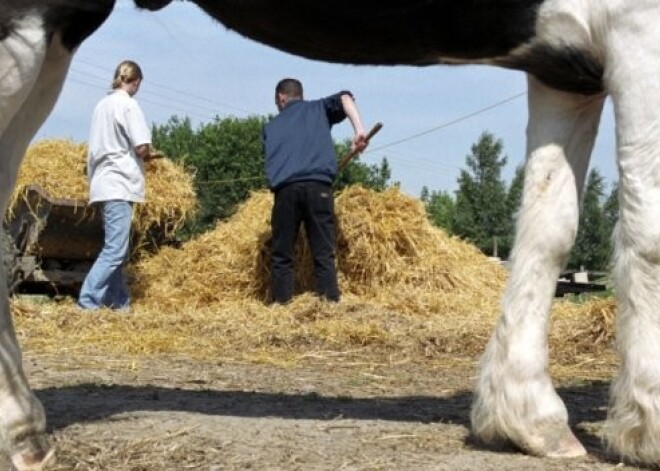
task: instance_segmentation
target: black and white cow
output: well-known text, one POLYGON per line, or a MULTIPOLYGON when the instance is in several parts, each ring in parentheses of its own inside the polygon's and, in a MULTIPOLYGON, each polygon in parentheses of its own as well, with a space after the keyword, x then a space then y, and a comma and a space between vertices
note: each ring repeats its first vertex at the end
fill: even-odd
MULTIPOLYGON (((556 279, 567 258, 577 231, 578 204, 605 97, 610 95, 615 110, 621 211, 616 234, 615 270, 619 308, 617 339, 622 368, 612 384, 607 433, 612 448, 632 461, 660 465, 660 187, 660 2, 654 0, 395 0, 370 1, 342 0, 326 3, 315 0, 191 0, 224 25, 248 37, 286 51, 318 60, 356 64, 389 65, 418 65, 480 63, 526 71, 529 85, 528 146, 524 190, 502 315, 482 360, 471 417, 474 434, 485 442, 507 440, 530 454, 568 458, 586 453, 569 428, 566 408, 554 389, 548 371, 547 339, 549 315, 556 279)), ((0 0, 0 210, 4 211, 25 147, 55 103, 75 48, 104 21, 114 7, 114 0, 0 0)), ((18 470, 39 469, 49 456, 49 446, 44 436, 44 412, 27 385, 9 313, 5 284, 0 282, 0 426, 18 470)), ((163 8, 170 0, 135 0, 139 8, 163 8)))

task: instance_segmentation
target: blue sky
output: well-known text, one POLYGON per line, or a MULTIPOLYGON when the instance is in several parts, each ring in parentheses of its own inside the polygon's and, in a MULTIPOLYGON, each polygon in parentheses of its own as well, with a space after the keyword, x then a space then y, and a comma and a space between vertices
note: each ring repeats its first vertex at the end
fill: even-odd
MULTIPOLYGON (((361 158, 364 163, 378 163, 386 156, 392 167, 392 180, 401 182, 403 191, 417 197, 424 185, 432 190, 455 191, 460 168, 465 168, 465 157, 482 132, 489 131, 502 140, 508 161, 504 176, 509 181, 516 166, 523 162, 525 150, 526 104, 526 81, 523 73, 482 66, 381 67, 329 64, 296 57, 244 38, 211 20, 190 2, 174 2, 159 13, 138 11, 129 0, 118 0, 115 10, 108 21, 81 46, 75 58, 58 104, 35 138, 70 138, 80 142, 87 139, 92 108, 108 89, 115 66, 123 59, 136 60, 143 69, 145 80, 137 97, 150 123, 162 124, 172 115, 189 116, 196 125, 219 117, 275 114, 274 85, 283 77, 296 77, 304 83, 305 97, 312 100, 348 88, 355 96, 366 128, 380 121, 384 126, 361 158)), ((613 112, 607 103, 591 165, 599 170, 611 184, 616 178, 613 112)), ((347 121, 333 128, 333 136, 338 140, 352 136, 351 125, 347 121)))

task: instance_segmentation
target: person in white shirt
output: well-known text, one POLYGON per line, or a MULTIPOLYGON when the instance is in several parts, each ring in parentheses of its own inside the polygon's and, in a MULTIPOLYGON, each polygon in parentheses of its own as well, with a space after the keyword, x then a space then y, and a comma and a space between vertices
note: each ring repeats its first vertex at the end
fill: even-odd
POLYGON ((144 162, 156 157, 151 152, 151 132, 141 108, 133 97, 139 89, 143 76, 140 67, 134 61, 124 61, 117 66, 112 84, 112 91, 101 100, 94 109, 88 146, 87 169, 90 191, 89 204, 99 204, 102 213, 104 228, 104 245, 83 283, 78 299, 78 305, 84 309, 98 309, 104 307, 121 310, 128 310, 130 303, 130 294, 123 269, 129 253, 133 203, 145 202, 145 183, 144 162))

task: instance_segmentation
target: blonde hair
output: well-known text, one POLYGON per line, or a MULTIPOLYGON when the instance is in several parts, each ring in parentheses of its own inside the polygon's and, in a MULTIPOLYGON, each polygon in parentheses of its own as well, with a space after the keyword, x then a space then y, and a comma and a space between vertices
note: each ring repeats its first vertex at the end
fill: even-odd
POLYGON ((122 83, 131 83, 138 79, 142 79, 143 77, 141 69, 138 64, 129 60, 127 60, 122 62, 117 66, 112 83, 112 88, 116 89, 120 87, 122 83))

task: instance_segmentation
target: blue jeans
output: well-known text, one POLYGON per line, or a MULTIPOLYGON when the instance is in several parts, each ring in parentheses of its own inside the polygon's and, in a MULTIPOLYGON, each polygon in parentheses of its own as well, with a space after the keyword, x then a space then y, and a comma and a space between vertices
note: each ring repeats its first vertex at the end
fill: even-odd
POLYGON ((128 309, 130 298, 129 292, 123 268, 129 254, 132 212, 132 204, 127 201, 113 200, 101 202, 104 227, 104 245, 96 260, 84 281, 78 299, 78 306, 87 309, 98 309, 104 307, 115 309, 128 309))

